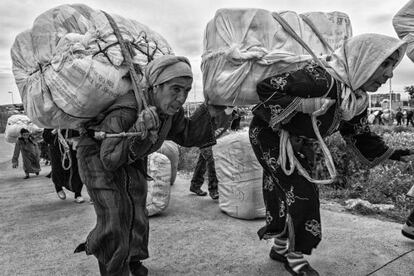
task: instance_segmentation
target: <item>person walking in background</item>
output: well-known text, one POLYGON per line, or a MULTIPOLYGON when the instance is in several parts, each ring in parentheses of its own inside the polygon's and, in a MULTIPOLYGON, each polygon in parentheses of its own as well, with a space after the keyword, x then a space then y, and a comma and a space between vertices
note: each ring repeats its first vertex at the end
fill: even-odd
POLYGON ((407 117, 406 126, 409 126, 410 122, 412 127, 413 126, 414 126, 413 118, 414 114, 413 109, 412 111, 411 109, 407 111, 407 117))
POLYGON ((375 120, 378 124, 379 125, 384 125, 384 123, 382 119, 383 114, 384 114, 382 110, 378 110, 380 111, 377 111, 376 115, 376 119, 375 120))
POLYGON ((41 170, 40 165, 40 150, 37 143, 33 139, 30 135, 29 129, 21 128, 20 133, 21 137, 18 138, 14 149, 14 153, 12 159, 12 167, 17 169, 18 165, 18 159, 21 152, 23 165, 23 169, 25 173, 24 179, 28 179, 30 177, 29 174, 32 173, 38 175, 41 170))
POLYGON ((400 126, 402 124, 403 114, 400 107, 399 109, 398 107, 398 110, 395 116, 396 116, 397 126, 400 126))
POLYGON ((266 210, 266 224, 258 232, 260 239, 275 239, 269 255, 271 259, 284 263, 287 270, 294 275, 320 275, 303 256, 310 255, 320 242, 322 237, 318 183, 332 183, 336 175, 332 158, 322 139, 339 130, 351 150, 358 156, 363 164, 372 167, 387 159, 400 160, 402 156, 411 154, 410 150, 389 148, 380 137, 371 131, 367 122, 368 100, 368 92, 374 92, 391 77, 396 66, 402 59, 406 49, 406 42, 390 37, 376 34, 367 34, 352 37, 348 40, 327 59, 314 60, 298 70, 270 77, 257 84, 257 94, 261 102, 253 109, 254 116, 249 129, 250 140, 257 158, 263 168, 263 194, 266 210), (311 163, 315 154, 313 146, 316 140, 323 149, 331 179, 322 180, 313 179, 311 163))
POLYGON ((83 186, 79 173, 76 155, 76 151, 73 147, 75 146, 67 144, 70 138, 79 137, 79 132, 74 130, 61 130, 59 134, 57 129, 44 129, 43 134, 43 140, 48 144, 51 157, 51 177, 58 197, 63 200, 66 199, 66 195, 63 189, 63 187, 74 193, 75 203, 83 203, 84 199, 81 194, 83 186))
POLYGON ((192 178, 190 187, 190 191, 194 193, 199 196, 206 196, 207 192, 203 191, 201 188, 204 182, 204 175, 207 170, 208 185, 208 189, 210 197, 215 200, 219 198, 218 187, 218 181, 216 173, 212 147, 208 147, 200 149, 199 156, 192 178))
POLYGON ((234 131, 240 130, 240 124, 242 119, 242 115, 240 110, 236 107, 235 107, 232 112, 232 119, 230 127, 231 130, 234 131))

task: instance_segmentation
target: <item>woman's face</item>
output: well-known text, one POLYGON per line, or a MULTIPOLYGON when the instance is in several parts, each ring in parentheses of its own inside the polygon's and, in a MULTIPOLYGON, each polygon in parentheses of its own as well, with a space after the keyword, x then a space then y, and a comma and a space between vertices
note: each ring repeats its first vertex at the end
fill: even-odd
POLYGON ((362 90, 369 92, 373 92, 377 91, 379 87, 385 83, 390 78, 392 78, 393 74, 394 67, 398 61, 399 56, 397 51, 390 56, 382 63, 368 80, 361 87, 362 90))
POLYGON ((22 135, 22 136, 24 139, 28 139, 30 134, 28 132, 24 132, 22 135))
POLYGON ((173 115, 182 107, 186 100, 192 84, 192 78, 188 77, 178 77, 164 83, 153 88, 155 104, 158 110, 163 113, 169 115, 173 115))

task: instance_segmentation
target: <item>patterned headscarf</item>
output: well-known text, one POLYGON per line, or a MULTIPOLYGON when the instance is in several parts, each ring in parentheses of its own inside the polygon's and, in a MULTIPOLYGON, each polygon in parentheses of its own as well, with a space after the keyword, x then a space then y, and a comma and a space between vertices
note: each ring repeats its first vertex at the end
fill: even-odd
POLYGON ((396 51, 399 51, 398 61, 396 65, 402 60, 407 46, 405 42, 396 38, 379 34, 364 34, 355 36, 346 41, 343 46, 337 49, 333 54, 331 60, 324 62, 327 70, 333 77, 345 84, 354 91, 360 88, 373 74, 384 61, 396 51))
POLYGON ((150 62, 147 66, 145 70, 145 74, 147 81, 148 85, 151 87, 161 84, 174 78, 181 77, 193 77, 189 60, 186 57, 169 55, 164 55, 150 62))
POLYGON ((330 60, 321 59, 321 62, 325 65, 325 69, 336 79, 345 85, 342 90, 341 97, 341 109, 343 119, 350 120, 355 116, 361 114, 368 106, 368 97, 366 92, 361 90, 360 87, 369 80, 369 79, 385 60, 396 51, 398 51, 398 60, 395 65, 395 67, 400 63, 404 55, 407 46, 404 41, 391 37, 379 34, 362 34, 345 41, 344 45, 336 50, 332 55, 330 60))

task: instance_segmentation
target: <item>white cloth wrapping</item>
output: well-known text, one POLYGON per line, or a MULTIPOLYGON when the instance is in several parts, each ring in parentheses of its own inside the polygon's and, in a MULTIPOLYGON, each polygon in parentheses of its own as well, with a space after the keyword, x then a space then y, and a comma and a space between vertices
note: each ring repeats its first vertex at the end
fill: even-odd
MULTIPOLYGON (((204 45, 201 68, 203 73, 203 81, 204 95, 209 103, 221 105, 241 105, 258 103, 258 97, 255 92, 257 83, 270 76, 301 68, 308 61, 312 59, 303 47, 290 36, 274 18, 272 12, 260 9, 219 9, 213 19, 207 24, 204 37, 204 45)), ((339 12, 324 13, 320 12, 308 13, 299 15, 291 10, 279 13, 313 51, 317 55, 332 53, 319 39, 302 17, 308 18, 319 31, 323 38, 330 44, 331 48, 335 49, 342 45, 344 40, 352 36, 352 32, 350 20, 346 14, 339 12)))
POLYGON ((408 44, 406 55, 414 62, 414 0, 410 0, 406 5, 401 8, 393 18, 393 25, 396 32, 400 38, 405 40, 408 44))
POLYGON ((218 180, 219 202, 219 208, 228 215, 234 217, 244 219, 252 219, 265 217, 265 208, 263 199, 262 184, 262 180, 263 170, 254 153, 249 140, 249 136, 247 131, 240 131, 226 136, 217 140, 217 145, 213 146, 213 152, 218 180))
POLYGON ((148 160, 148 174, 154 179, 149 181, 148 182, 148 188, 147 197, 146 208, 148 212, 148 216, 152 216, 160 213, 168 207, 170 199, 171 183, 171 165, 168 157, 158 152, 153 152, 155 153, 150 154, 148 160))
POLYGON ((179 149, 178 145, 174 142, 169 140, 165 140, 158 151, 157 152, 162 154, 168 157, 169 160, 171 165, 171 185, 173 185, 175 181, 177 174, 179 159, 179 149))
MULTIPOLYGON (((111 27, 103 12, 81 4, 59 6, 43 13, 35 20, 32 28, 19 34, 16 38, 11 50, 11 54, 13 65, 13 72, 22 100, 27 115, 39 126, 51 128, 77 128, 79 124, 94 117, 114 102, 117 97, 124 94, 132 88, 130 81, 123 78, 128 71, 123 62, 123 58, 119 45, 111 27)), ((120 30, 122 37, 136 46, 133 50, 135 54, 133 61, 144 68, 148 62, 147 51, 154 58, 167 54, 174 54, 166 41, 158 34, 139 22, 121 17, 116 15, 112 15, 120 30)))

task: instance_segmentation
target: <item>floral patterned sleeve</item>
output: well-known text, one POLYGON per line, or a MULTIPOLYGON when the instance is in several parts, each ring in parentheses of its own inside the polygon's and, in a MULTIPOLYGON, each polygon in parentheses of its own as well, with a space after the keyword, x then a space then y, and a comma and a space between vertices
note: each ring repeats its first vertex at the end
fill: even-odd
POLYGON ((393 149, 387 146, 381 137, 371 131, 367 121, 367 109, 363 113, 355 117, 349 121, 342 121, 339 129, 342 136, 351 150, 359 159, 363 164, 369 167, 374 167, 391 156, 394 151, 393 149))
POLYGON ((322 68, 312 63, 297 71, 280 74, 263 80, 257 86, 257 92, 261 103, 254 108, 253 114, 258 116, 263 120, 269 123, 270 127, 277 130, 280 123, 286 123, 297 113, 296 109, 301 104, 301 98, 321 97, 327 93, 333 81, 332 77, 322 68))

